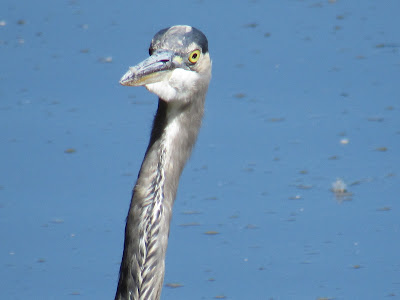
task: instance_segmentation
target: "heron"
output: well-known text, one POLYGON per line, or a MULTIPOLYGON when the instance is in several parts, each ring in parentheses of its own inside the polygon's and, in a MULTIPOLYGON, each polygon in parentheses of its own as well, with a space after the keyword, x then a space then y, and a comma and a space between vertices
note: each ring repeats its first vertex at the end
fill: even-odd
POLYGON ((203 116, 205 99, 211 77, 212 64, 208 50, 208 40, 202 32, 194 27, 179 25, 160 30, 151 41, 148 58, 128 70, 119 83, 125 86, 144 86, 159 97, 158 106, 154 119, 149 142, 133 191, 129 210, 126 222, 124 246, 115 300, 160 300, 165 270, 165 258, 169 235, 173 204, 176 196, 180 176, 195 144, 203 116))

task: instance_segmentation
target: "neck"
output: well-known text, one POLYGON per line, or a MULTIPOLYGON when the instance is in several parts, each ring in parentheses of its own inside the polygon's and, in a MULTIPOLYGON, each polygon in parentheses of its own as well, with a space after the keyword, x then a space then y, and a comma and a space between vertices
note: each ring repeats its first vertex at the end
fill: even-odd
POLYGON ((155 300, 160 298, 164 275, 165 256, 168 242, 169 229, 172 212, 172 208, 176 195, 180 175, 195 143, 200 126, 204 108, 204 98, 182 104, 183 103, 166 102, 160 99, 158 104, 158 108, 154 121, 150 140, 133 193, 125 231, 124 251, 120 269, 120 277, 115 300, 130 299, 138 300, 144 299, 155 300))

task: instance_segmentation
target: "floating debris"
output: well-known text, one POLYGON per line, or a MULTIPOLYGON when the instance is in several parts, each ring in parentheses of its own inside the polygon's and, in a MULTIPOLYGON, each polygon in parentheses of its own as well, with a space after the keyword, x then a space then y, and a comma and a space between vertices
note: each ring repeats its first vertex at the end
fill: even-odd
POLYGON ((371 117, 367 118, 368 121, 373 122, 383 122, 384 120, 384 118, 382 117, 371 117))
POLYGON ((53 219, 51 222, 51 223, 56 224, 62 224, 65 222, 63 221, 65 220, 61 219, 55 218, 57 219, 53 219))
POLYGON ((281 122, 285 121, 285 118, 283 117, 273 117, 266 120, 269 122, 281 122))
POLYGON ((75 153, 76 151, 77 150, 73 148, 69 148, 65 150, 64 149, 64 153, 69 154, 75 153))
POLYGON ((342 194, 347 192, 347 186, 343 180, 339 178, 333 183, 332 184, 332 191, 336 194, 342 194))
POLYGON ((234 98, 241 99, 246 97, 246 94, 242 93, 235 93, 237 94, 233 95, 234 98))
POLYGON ((217 231, 207 231, 205 232, 204 233, 204 234, 209 235, 216 235, 221 234, 217 231))
POLYGON ((388 151, 388 148, 386 147, 379 147, 374 150, 381 152, 384 152, 388 151))
POLYGON ((360 185, 362 182, 361 180, 357 180, 353 182, 349 185, 352 186, 360 185))
POLYGON ((99 58, 99 61, 102 63, 111 63, 113 60, 114 59, 110 56, 106 57, 103 57, 99 58))
POLYGON ((392 43, 382 43, 378 44, 374 47, 379 48, 398 48, 399 46, 399 45, 392 43))
POLYGON ((311 189, 313 188, 313 185, 298 184, 296 187, 299 189, 304 189, 302 190, 311 189))
POLYGON ((5 20, 1 20, 0 23, 0 27, 6 26, 6 21, 5 20))
POLYGON ((335 155, 331 155, 333 156, 328 157, 328 160, 338 160, 339 158, 339 156, 335 155))
POLYGON ((249 23, 244 25, 245 28, 254 28, 258 27, 259 24, 255 22, 253 23, 249 23))
POLYGON ((224 295, 218 295, 213 298, 215 299, 226 299, 228 298, 224 295))
POLYGON ((348 138, 344 138, 340 140, 340 143, 344 145, 349 144, 349 139, 348 138))
POLYGON ((347 201, 351 201, 352 199, 351 200, 352 193, 350 192, 348 192, 346 183, 341 179, 339 178, 334 182, 333 181, 332 186, 331 190, 335 195, 336 198, 338 202, 347 201))
POLYGON ((391 211, 391 207, 386 206, 384 207, 378 208, 377 211, 385 212, 386 211, 391 211))
POLYGON ((165 287, 172 288, 179 288, 184 286, 183 284, 179 283, 167 283, 166 282, 165 287))
POLYGON ((259 226, 252 224, 247 224, 245 227, 245 229, 258 229, 259 227, 259 226))

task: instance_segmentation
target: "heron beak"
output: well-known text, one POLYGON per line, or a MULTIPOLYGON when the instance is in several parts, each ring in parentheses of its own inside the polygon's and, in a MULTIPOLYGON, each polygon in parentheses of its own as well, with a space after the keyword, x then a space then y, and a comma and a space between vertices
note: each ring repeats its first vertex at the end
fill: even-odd
POLYGON ((182 64, 183 59, 173 51, 165 50, 158 50, 149 57, 134 67, 130 67, 128 71, 124 74, 120 80, 120 84, 126 86, 141 86, 162 81, 170 76, 171 71, 177 67, 182 64))

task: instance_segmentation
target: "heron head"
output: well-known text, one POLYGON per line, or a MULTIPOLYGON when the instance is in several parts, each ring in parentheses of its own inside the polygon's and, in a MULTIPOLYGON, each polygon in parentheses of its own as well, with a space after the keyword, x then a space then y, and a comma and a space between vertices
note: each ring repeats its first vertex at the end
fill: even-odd
POLYGON ((149 91, 154 93, 160 97, 163 101, 188 101, 199 93, 206 93, 211 76, 211 69, 212 65, 208 50, 208 43, 207 39, 203 33, 194 27, 181 25, 164 29, 158 32, 152 40, 149 50, 150 57, 149 57, 135 66, 129 68, 128 72, 121 78, 120 84, 128 86, 145 86, 149 91))

